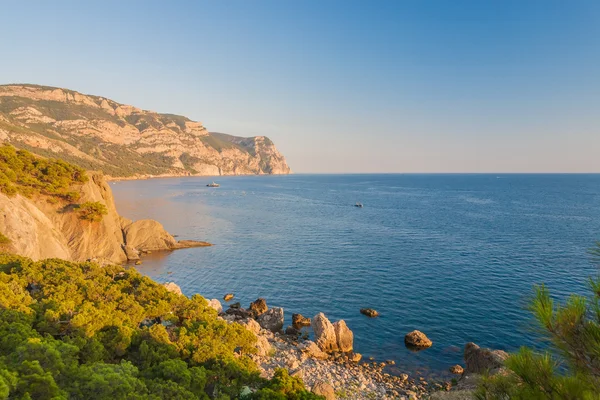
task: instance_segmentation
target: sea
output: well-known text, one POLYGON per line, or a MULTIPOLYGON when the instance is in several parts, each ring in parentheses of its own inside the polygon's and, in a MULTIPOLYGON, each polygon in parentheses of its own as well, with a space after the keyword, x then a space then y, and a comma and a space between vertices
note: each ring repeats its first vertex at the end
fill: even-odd
POLYGON ((160 282, 176 282, 187 296, 199 293, 207 299, 219 298, 230 292, 246 307, 260 296, 271 306, 284 307, 287 326, 293 312, 312 317, 321 311, 332 321, 343 319, 354 333, 354 350, 377 361, 393 360, 396 365, 387 369, 392 373, 406 372, 431 377, 446 377, 449 366, 462 363, 464 345, 472 341, 483 347, 513 351, 525 345, 544 350, 546 345, 527 307, 537 285, 545 284, 558 301, 564 301, 571 293, 587 295, 589 278, 599 273, 588 252, 600 236, 600 175, 588 174, 409 174, 301 175, 218 177, 219 188, 206 187, 214 178, 190 177, 111 182, 119 213, 131 219, 156 218, 177 238, 210 241, 212 247, 152 253, 137 267, 140 272, 160 282), (404 335, 416 329, 422 331, 433 341, 433 347, 417 352, 405 348, 404 335), (358 311, 368 307, 381 312, 378 318, 368 318, 358 311))

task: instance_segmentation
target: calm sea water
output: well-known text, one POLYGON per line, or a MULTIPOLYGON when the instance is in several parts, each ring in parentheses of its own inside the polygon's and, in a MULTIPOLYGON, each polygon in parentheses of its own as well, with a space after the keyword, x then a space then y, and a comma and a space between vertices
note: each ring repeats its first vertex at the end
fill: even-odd
POLYGON ((230 291, 245 305, 261 296, 271 305, 283 306, 289 321, 293 312, 311 317, 322 311, 332 320, 344 319, 354 332, 356 351, 380 360, 394 359, 399 369, 431 375, 462 361, 462 348, 469 340, 488 347, 510 350, 534 343, 535 335, 530 326, 531 319, 524 307, 534 284, 545 283, 559 299, 573 292, 585 294, 588 276, 598 272, 586 252, 600 236, 600 175, 294 175, 290 176, 220 177, 221 188, 205 187, 213 178, 176 178, 112 183, 119 211, 130 219, 153 218, 161 221, 170 232, 184 238, 211 241, 215 246, 154 254, 145 260, 139 270, 159 281, 175 281, 187 295, 199 293, 208 298, 220 298, 230 291), (433 347, 417 353, 405 349, 403 335, 415 329, 423 330, 433 341, 433 347), (373 307, 382 315, 372 320, 358 313, 361 307, 373 307), (365 204, 363 209, 353 206, 357 201, 365 204))

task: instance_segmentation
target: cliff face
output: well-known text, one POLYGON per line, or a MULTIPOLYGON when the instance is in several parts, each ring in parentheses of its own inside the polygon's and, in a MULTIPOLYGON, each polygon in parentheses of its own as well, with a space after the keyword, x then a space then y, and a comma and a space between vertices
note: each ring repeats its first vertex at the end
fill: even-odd
POLYGON ((166 250, 207 244, 200 242, 188 242, 180 245, 157 221, 145 220, 133 222, 119 216, 116 210, 111 190, 100 173, 91 173, 89 181, 80 187, 80 202, 100 202, 106 205, 108 212, 99 223, 81 220, 72 205, 58 205, 49 203, 45 197, 29 199, 20 195, 9 197, 0 192, 0 232, 10 240, 4 249, 36 260, 48 258, 59 258, 74 261, 82 261, 92 258, 118 263, 138 259, 139 251, 154 250, 166 250))
POLYGON ((82 94, 71 90, 33 85, 0 85, 0 142, 7 142, 43 156, 60 158, 90 170, 100 170, 113 177, 160 175, 230 175, 253 174, 287 174, 291 172, 284 158, 269 139, 263 136, 245 138, 210 132, 199 122, 192 121, 185 117, 171 114, 161 114, 118 103, 106 98, 82 94))

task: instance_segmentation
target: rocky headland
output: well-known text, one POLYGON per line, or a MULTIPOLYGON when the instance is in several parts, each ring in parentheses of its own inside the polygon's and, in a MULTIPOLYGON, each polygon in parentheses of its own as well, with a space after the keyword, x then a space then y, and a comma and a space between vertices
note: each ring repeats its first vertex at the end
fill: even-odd
POLYGON ((187 240, 178 241, 164 229, 159 222, 152 220, 140 220, 135 222, 120 216, 116 209, 111 189, 101 173, 89 172, 89 181, 74 189, 79 198, 78 203, 97 202, 106 207, 106 213, 100 221, 90 222, 81 219, 73 204, 42 196, 27 197, 20 194, 12 196, 0 192, 0 231, 10 242, 2 249, 37 260, 49 258, 57 258, 73 261, 83 261, 92 259, 102 264, 109 263, 124 263, 128 261, 140 261, 140 255, 151 251, 172 250, 189 247, 210 246, 206 242, 187 240))
POLYGON ((179 115, 163 114, 120 103, 104 97, 83 94, 69 89, 25 84, 0 85, 0 143, 5 142, 45 157, 59 158, 89 170, 99 170, 112 177, 133 178, 202 175, 287 174, 291 172, 284 157, 277 149, 272 141, 265 136, 243 137, 208 131, 202 123, 179 115))

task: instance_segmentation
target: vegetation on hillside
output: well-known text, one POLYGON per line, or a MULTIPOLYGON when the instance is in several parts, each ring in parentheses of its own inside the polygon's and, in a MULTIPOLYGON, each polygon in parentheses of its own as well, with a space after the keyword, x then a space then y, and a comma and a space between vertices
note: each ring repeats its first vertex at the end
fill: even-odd
MULTIPOLYGON (((592 292, 590 298, 572 294, 565 304, 556 304, 552 298, 548 289, 543 285, 535 288, 535 295, 530 307, 544 336, 550 342, 552 351, 540 354, 526 347, 521 348, 519 352, 510 356, 506 362, 508 374, 500 374, 484 379, 477 393, 478 398, 486 400, 497 399, 600 399, 600 278, 590 279, 590 288, 592 292)), ((600 242, 591 252, 594 261, 600 265, 600 242)))
POLYGON ((92 222, 98 222, 102 220, 103 216, 107 214, 108 212, 107 208, 104 204, 97 201, 95 202, 90 202, 88 201, 75 207, 79 212, 80 218, 92 222))
POLYGON ((249 356, 254 350, 255 336, 241 325, 228 323, 218 319, 216 313, 200 295, 190 298, 172 293, 134 270, 112 265, 101 267, 93 263, 73 263, 56 259, 34 262, 26 258, 0 253, 0 399, 209 399, 316 399, 320 398, 306 391, 299 380, 280 370, 272 381, 262 380, 249 356), (248 385, 254 393, 245 394, 248 390, 248 385))
POLYGON ((88 180, 85 170, 61 160, 40 158, 25 150, 17 150, 9 145, 1 145, 0 150, 0 191, 9 196, 19 193, 27 197, 39 194, 63 198, 69 201, 76 201, 78 194, 72 190, 72 186, 82 184, 88 180))

